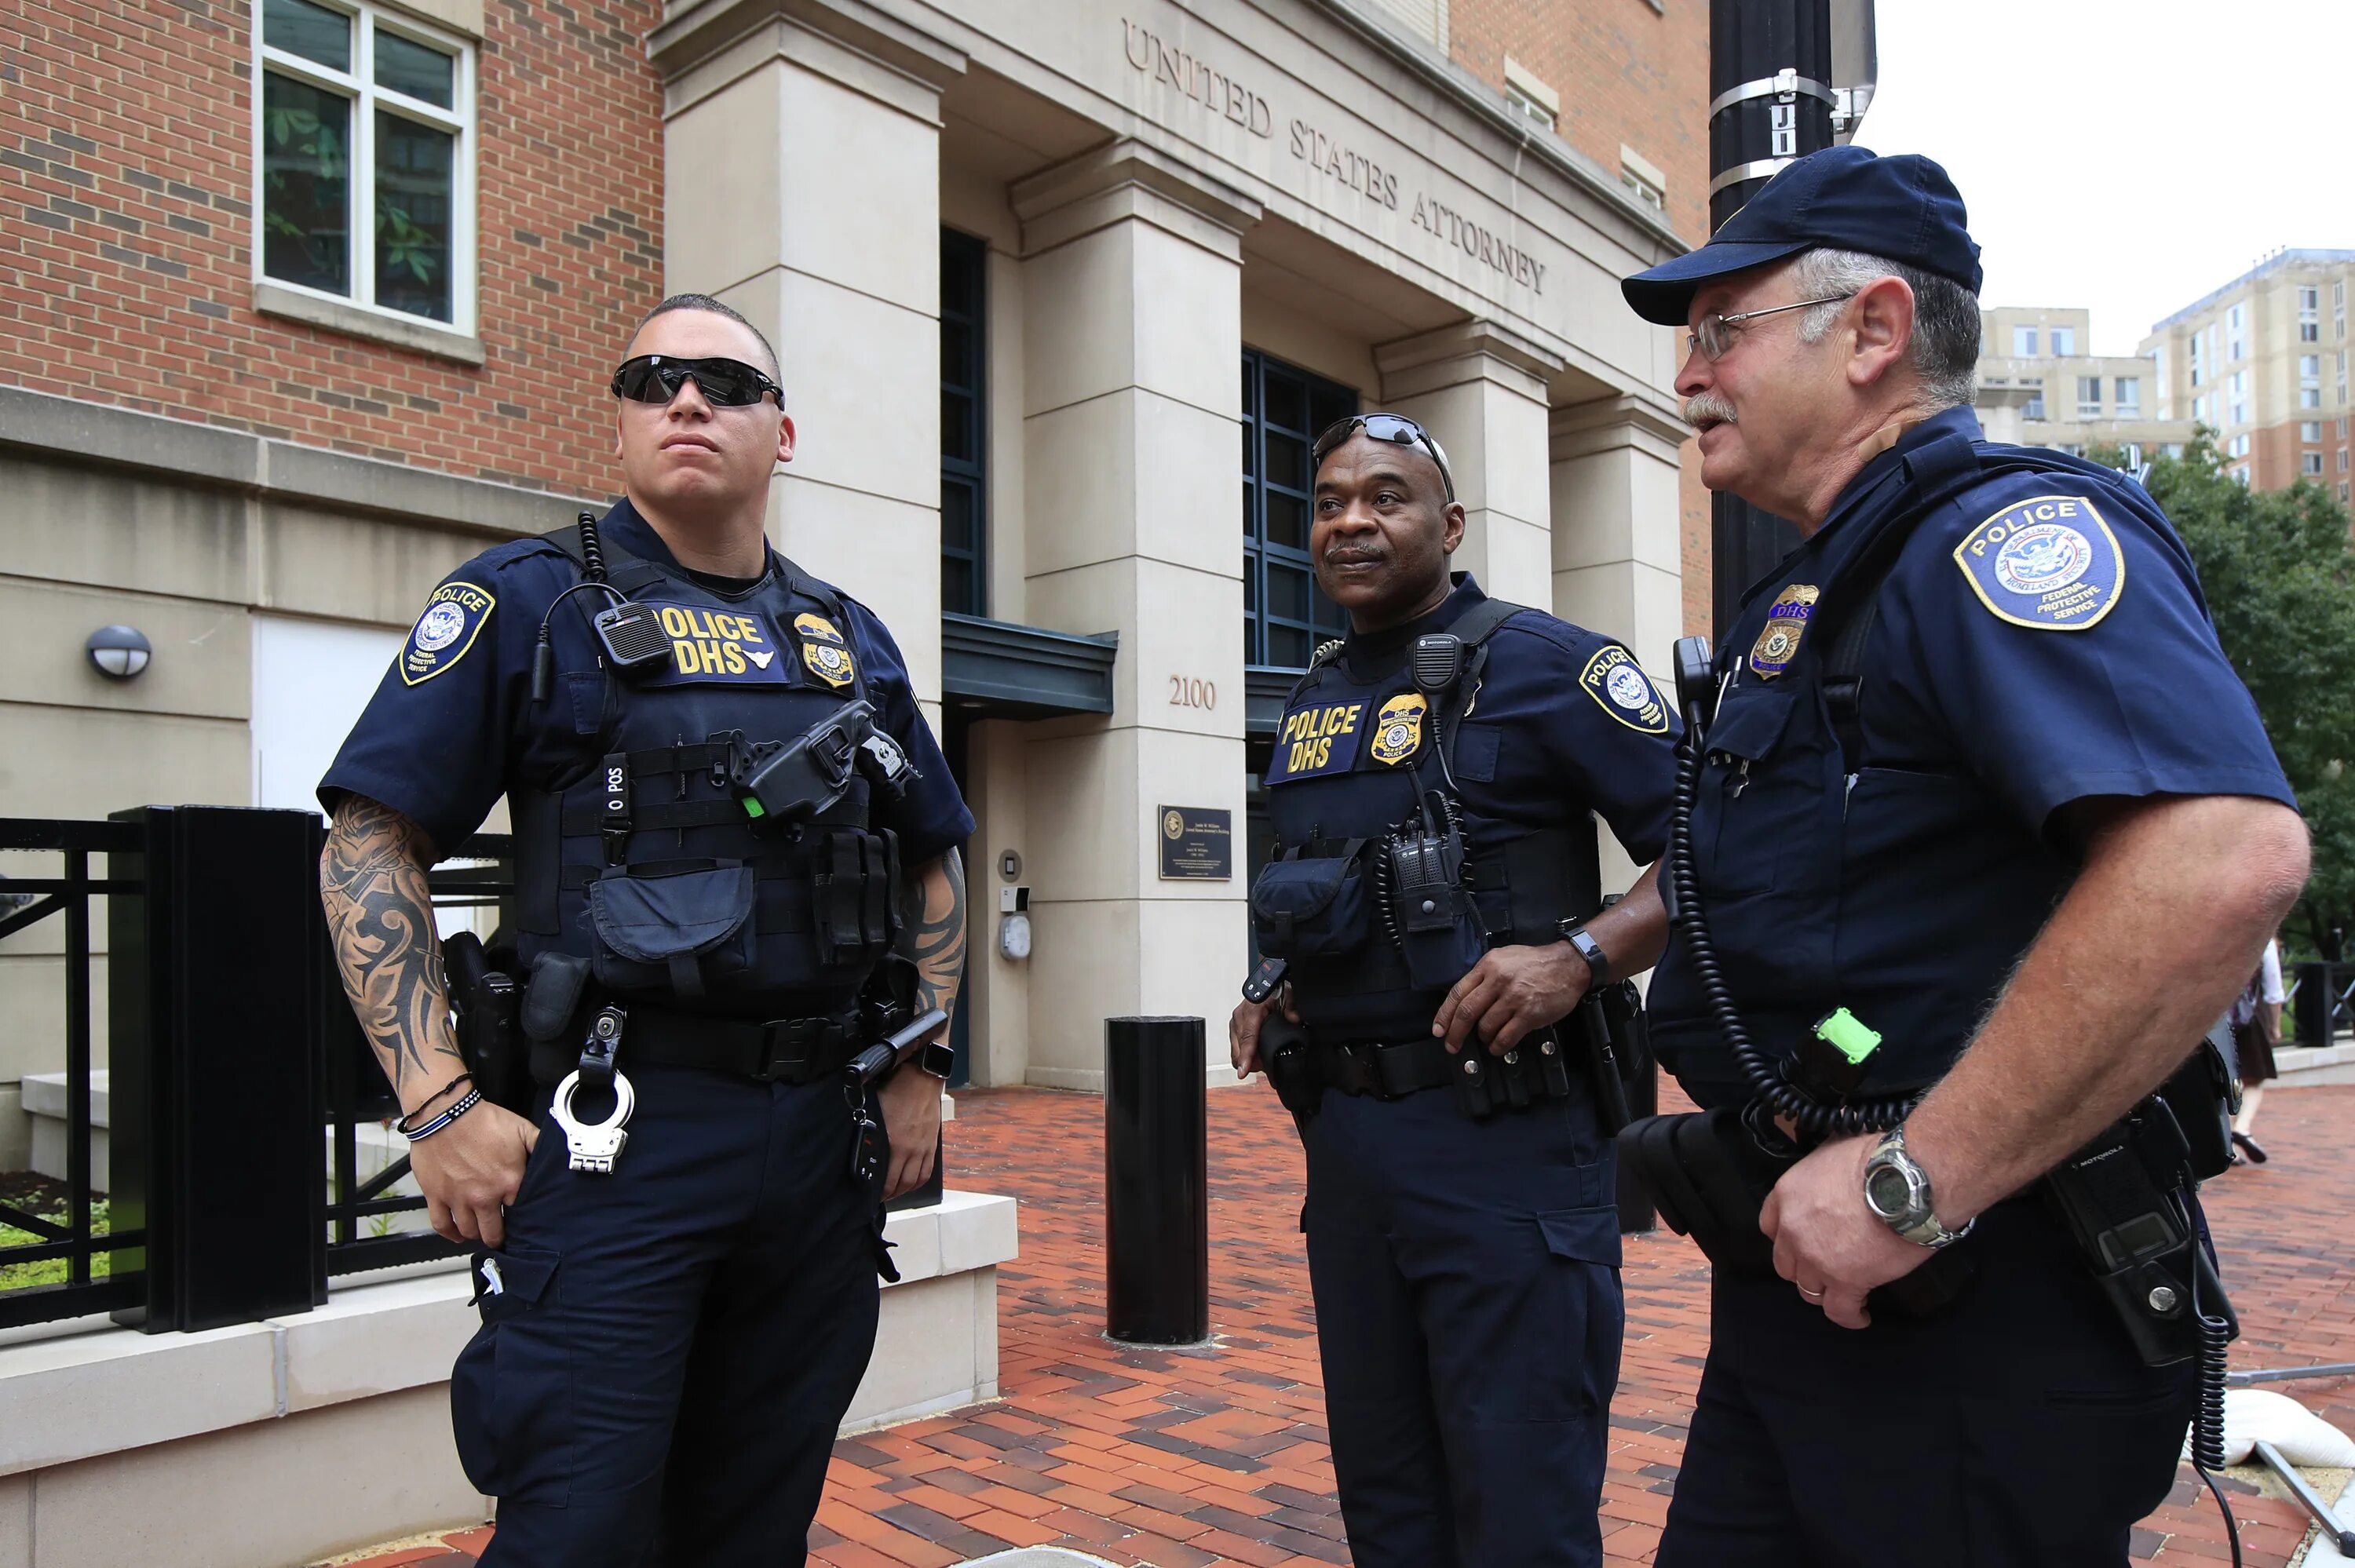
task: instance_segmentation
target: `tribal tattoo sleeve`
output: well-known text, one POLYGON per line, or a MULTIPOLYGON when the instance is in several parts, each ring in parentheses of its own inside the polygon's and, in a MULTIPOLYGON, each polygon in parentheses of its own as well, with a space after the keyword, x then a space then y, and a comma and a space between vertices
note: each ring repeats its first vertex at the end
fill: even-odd
POLYGON ((899 951, 916 964, 920 975, 917 1010, 920 1013, 934 1007, 953 1015, 963 976, 967 943, 967 903, 965 880, 959 852, 952 847, 920 874, 921 909, 900 938, 899 951))
POLYGON ((465 1068, 449 1022, 448 989, 426 875, 436 853, 416 825, 400 813, 364 797, 346 794, 336 806, 321 863, 322 895, 340 974, 362 1028, 400 1101, 432 1091, 465 1068))

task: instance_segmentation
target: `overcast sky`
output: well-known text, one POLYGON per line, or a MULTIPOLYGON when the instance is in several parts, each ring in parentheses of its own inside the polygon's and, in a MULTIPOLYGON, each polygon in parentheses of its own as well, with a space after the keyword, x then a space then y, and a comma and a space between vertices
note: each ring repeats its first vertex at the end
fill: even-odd
POLYGON ((2347 154, 2355 128, 2355 0, 1878 0, 1879 88, 1857 141, 1882 154, 1923 153, 1945 165, 1963 194, 1983 256, 1986 305, 2087 306, 2095 353, 2130 355, 2152 323, 2245 272, 2276 247, 2355 249, 2355 196, 2347 154))

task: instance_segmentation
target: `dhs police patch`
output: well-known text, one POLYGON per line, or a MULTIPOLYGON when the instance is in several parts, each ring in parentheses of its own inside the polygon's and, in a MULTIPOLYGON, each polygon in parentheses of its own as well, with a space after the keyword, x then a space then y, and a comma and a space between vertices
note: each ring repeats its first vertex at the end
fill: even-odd
POLYGON ((1956 547, 1953 555, 1982 604, 1998 618, 2014 625, 2046 630, 2085 630, 2101 622, 2122 593, 2126 568, 2118 541, 2090 499, 2082 496, 2047 495, 2018 502, 1980 523, 1956 547))
POLYGON ((1614 644, 1600 650, 1589 660, 1580 677, 1580 683, 1612 719, 1645 734, 1661 734, 1668 729, 1668 711, 1646 676, 1625 649, 1614 644))
POLYGON ((494 596, 471 583, 453 580, 437 588, 413 628, 396 665, 404 683, 412 687, 445 671, 467 653, 496 603, 494 596))

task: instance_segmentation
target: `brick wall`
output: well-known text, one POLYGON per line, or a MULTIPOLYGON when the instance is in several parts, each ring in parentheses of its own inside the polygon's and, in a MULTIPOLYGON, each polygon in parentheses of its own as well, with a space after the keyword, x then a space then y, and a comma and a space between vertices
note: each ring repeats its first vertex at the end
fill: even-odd
MULTIPOLYGON (((1559 134, 1615 177, 1624 144, 1650 161, 1668 177, 1666 215, 1672 229, 1692 246, 1707 238, 1709 31, 1707 11, 1699 0, 1667 0, 1665 10, 1646 0, 1451 0, 1449 50, 1457 64, 1503 91, 1507 55, 1561 95, 1559 134)), ((1684 628, 1689 634, 1710 631, 1710 499, 1699 479, 1698 449, 1685 444, 1679 489, 1684 628)))
POLYGON ((1676 233, 1697 246, 1707 235, 1709 27, 1701 0, 1668 0, 1665 12, 1647 0, 1450 0, 1449 48, 1455 63, 1502 90, 1507 54, 1561 95, 1558 130, 1566 141, 1617 176, 1623 143, 1653 163, 1668 176, 1667 216, 1676 233))
POLYGON ((489 0, 478 58, 477 137, 478 332, 487 357, 479 369, 254 312, 253 10, 239 0, 13 0, 11 26, 0 30, 0 382, 486 478, 598 493, 616 482, 601 387, 630 324, 658 298, 661 281, 661 97, 639 39, 658 17, 656 0, 489 0))

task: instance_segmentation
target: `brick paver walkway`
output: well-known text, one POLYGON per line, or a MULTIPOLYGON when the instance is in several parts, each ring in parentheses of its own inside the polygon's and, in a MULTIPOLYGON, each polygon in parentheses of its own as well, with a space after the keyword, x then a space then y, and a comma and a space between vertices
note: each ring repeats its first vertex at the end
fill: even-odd
MULTIPOLYGON (((1253 1088, 1210 1097, 1213 1350, 1199 1353, 1134 1351, 1103 1340, 1100 1236, 1101 1101, 1092 1097, 1038 1091, 964 1092, 947 1138, 953 1184, 1020 1198, 1023 1255, 1000 1270, 1002 1402, 841 1441, 811 1542, 813 1562, 832 1568, 940 1568, 1015 1545, 1061 1544, 1124 1564, 1272 1568, 1348 1562, 1333 1497, 1313 1323, 1297 1224, 1303 1175, 1295 1138, 1272 1097, 1253 1088)), ((2342 1151, 2355 1101, 2350 1087, 2275 1095, 2258 1128, 2275 1160, 2211 1183, 2209 1202, 2245 1330, 2232 1360, 2243 1368, 2355 1360, 2355 1164, 2342 1151)), ((1614 1567, 1648 1563, 1667 1509, 1705 1342, 1706 1266, 1690 1245, 1666 1232, 1627 1241, 1628 1333, 1603 1514, 1614 1567)), ((2137 1533, 2137 1559, 2206 1564, 2228 1561, 2220 1516, 2186 1469, 2168 1504, 2137 1533)), ((2236 1489, 2247 1568, 2284 1568, 2305 1531, 2293 1506, 2236 1489)), ((2355 1432, 2355 1380, 2283 1385, 2340 1427, 2355 1432)), ((481 1546, 480 1531, 443 1548, 423 1547, 368 1559, 369 1568, 464 1562, 481 1546)))

